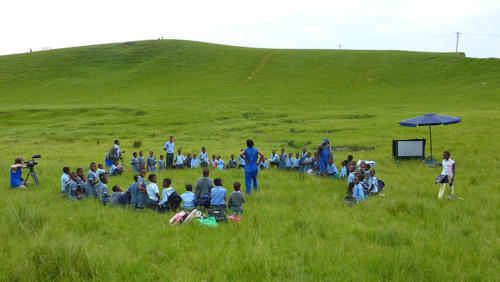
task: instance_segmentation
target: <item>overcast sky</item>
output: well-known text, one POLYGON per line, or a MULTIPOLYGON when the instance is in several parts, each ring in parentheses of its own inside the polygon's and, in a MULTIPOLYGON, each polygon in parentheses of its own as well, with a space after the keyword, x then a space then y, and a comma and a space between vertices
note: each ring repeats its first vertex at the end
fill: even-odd
POLYGON ((450 1, 433 0, 405 1, 382 0, 376 1, 362 0, 322 1, 312 0, 264 1, 210 0, 198 1, 180 0, 176 1, 124 0, 117 1, 98 0, 49 0, 23 1, 5 0, 0 3, 0 54, 7 54, 27 52, 31 47, 35 52, 47 47, 58 48, 116 42, 156 39, 162 36, 166 39, 184 39, 250 47, 285 48, 307 48, 338 49, 340 44, 342 49, 374 49, 455 52, 456 32, 461 32, 458 49, 471 57, 500 57, 500 0, 450 1))

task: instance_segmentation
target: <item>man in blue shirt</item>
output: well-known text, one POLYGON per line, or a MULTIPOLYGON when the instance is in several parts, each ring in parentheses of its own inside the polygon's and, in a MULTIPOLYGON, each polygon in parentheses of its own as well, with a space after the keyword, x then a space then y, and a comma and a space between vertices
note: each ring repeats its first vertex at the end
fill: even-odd
POLYGON ((10 184, 11 188, 17 188, 21 190, 27 189, 26 188, 23 182, 22 175, 22 168, 23 168, 27 167, 23 165, 24 160, 22 157, 19 157, 15 158, 15 163, 11 166, 10 173, 10 184))
POLYGON ((171 168, 173 167, 174 153, 174 137, 172 136, 170 136, 168 142, 166 142, 163 148, 166 152, 166 156, 167 168, 171 168))
POLYGON ((222 185, 222 180, 219 178, 215 178, 217 179, 214 179, 215 188, 211 189, 211 205, 213 210, 217 210, 224 211, 226 207, 225 200, 226 202, 226 190, 222 185))

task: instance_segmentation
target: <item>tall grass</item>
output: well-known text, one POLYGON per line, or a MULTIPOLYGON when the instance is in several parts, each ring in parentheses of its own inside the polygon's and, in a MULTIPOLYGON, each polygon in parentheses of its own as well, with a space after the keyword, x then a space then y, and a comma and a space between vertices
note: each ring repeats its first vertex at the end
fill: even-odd
MULTIPOLYGON (((495 153, 500 135, 496 126, 500 121, 498 96, 500 64, 497 60, 466 59, 449 54, 373 51, 284 50, 248 49, 181 41, 153 41, 85 47, 0 57, 0 150, 3 154, 0 207, 0 280, 319 280, 497 280, 499 265, 498 223, 499 219, 495 171, 499 158, 495 153), (351 153, 357 159, 377 160, 377 175, 387 183, 385 197, 373 197, 351 208, 343 204, 346 182, 274 170, 259 172, 259 192, 247 197, 242 224, 230 223, 211 229, 193 223, 173 227, 167 223, 171 215, 104 206, 94 201, 68 201, 60 195, 60 178, 63 166, 87 168, 90 161, 102 162, 113 140, 119 137, 127 163, 133 151, 163 153, 162 146, 170 134, 175 136, 176 147, 197 155, 205 145, 209 154, 220 154, 225 161, 243 147, 247 138, 254 139, 257 147, 268 155, 272 149, 284 148, 295 155, 305 145, 312 151, 324 137, 329 137, 334 146, 349 150, 333 152, 337 165, 351 153), (456 193, 465 200, 437 201, 437 188, 433 182, 440 169, 427 167, 419 161, 403 161, 397 166, 391 158, 391 139, 427 137, 427 128, 400 128, 396 122, 427 112, 435 112, 463 117, 461 124, 433 128, 434 155, 438 158, 443 150, 450 150, 457 163, 456 193), (37 170, 41 183, 40 188, 31 186, 25 191, 13 191, 8 186, 7 169, 16 155, 28 156, 42 153, 37 170), (265 63, 251 80, 245 82, 266 55, 265 63)), ((159 179, 169 177, 180 194, 187 183, 194 184, 202 171, 186 169, 159 173, 159 179)), ((244 182, 241 170, 211 170, 211 177, 221 177, 229 193, 235 181, 244 182)), ((112 178, 108 186, 118 184, 125 190, 132 181, 132 173, 112 178)))

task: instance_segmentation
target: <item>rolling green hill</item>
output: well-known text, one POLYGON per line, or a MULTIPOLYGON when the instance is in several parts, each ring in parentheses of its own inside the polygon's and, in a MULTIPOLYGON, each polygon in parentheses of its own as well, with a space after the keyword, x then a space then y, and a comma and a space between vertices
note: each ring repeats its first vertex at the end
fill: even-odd
MULTIPOLYGON (((0 57, 0 149, 2 153, 0 187, 3 195, 0 200, 0 280, 253 280, 495 280, 500 266, 498 195, 495 169, 499 160, 496 150, 500 136, 500 60, 464 58, 454 53, 431 53, 387 51, 255 49, 176 40, 160 40, 89 46, 5 56, 0 57), (220 154, 225 161, 244 147, 244 141, 250 137, 267 156, 271 149, 284 148, 295 155, 305 145, 311 151, 327 136, 337 150, 334 155, 337 166, 348 155, 377 161, 377 175, 387 183, 385 197, 372 198, 352 208, 344 206, 345 181, 298 176, 295 172, 263 171, 259 174, 260 192, 247 198, 243 222, 207 229, 196 224, 174 227, 168 226, 169 215, 100 206, 94 201, 68 202, 60 196, 60 174, 63 166, 87 168, 90 161, 102 162, 113 140, 120 138, 127 163, 133 151, 163 153, 161 147, 171 134, 176 137, 176 147, 195 154, 205 145, 209 154, 220 154), (460 124, 433 128, 434 156, 439 158, 443 150, 450 150, 457 163, 456 193, 465 201, 436 201, 437 189, 433 182, 440 169, 427 167, 419 161, 408 161, 396 166, 391 158, 391 139, 428 137, 428 128, 401 128, 396 122, 428 112, 463 117, 460 124), (41 188, 29 187, 27 191, 13 191, 8 186, 7 169, 16 155, 27 156, 42 153, 37 169, 41 182, 41 188)), ((199 170, 159 172, 159 179, 170 177, 179 195, 201 175, 199 170)), ((212 171, 212 176, 222 178, 229 193, 234 181, 244 182, 242 171, 212 171)), ((111 180, 109 187, 118 184, 125 190, 131 182, 132 172, 111 180)))

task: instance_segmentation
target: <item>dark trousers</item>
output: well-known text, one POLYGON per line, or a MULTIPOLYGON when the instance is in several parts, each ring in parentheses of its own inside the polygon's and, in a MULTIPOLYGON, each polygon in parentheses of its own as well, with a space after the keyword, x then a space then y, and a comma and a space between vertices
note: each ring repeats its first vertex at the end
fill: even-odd
POLYGON ((172 168, 173 166, 174 154, 172 153, 167 153, 166 156, 166 162, 167 168, 172 168))

